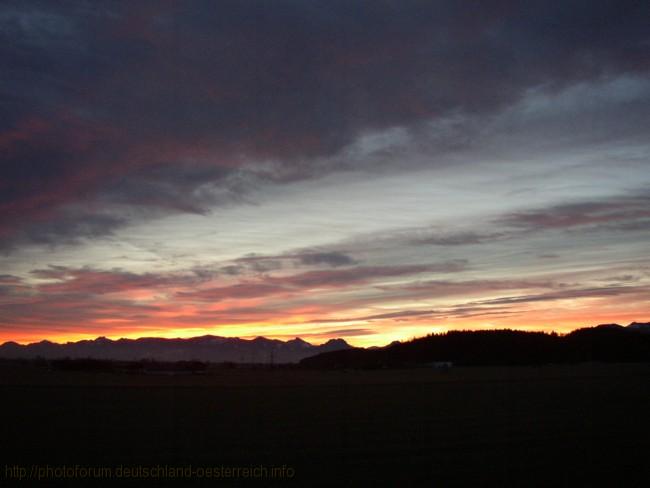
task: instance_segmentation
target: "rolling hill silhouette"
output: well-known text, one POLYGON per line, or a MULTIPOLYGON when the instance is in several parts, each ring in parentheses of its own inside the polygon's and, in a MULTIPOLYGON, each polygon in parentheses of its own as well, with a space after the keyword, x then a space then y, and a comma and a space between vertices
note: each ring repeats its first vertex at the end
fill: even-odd
POLYGON ((633 323, 626 327, 615 324, 605 324, 594 327, 578 329, 566 335, 561 336, 554 333, 530 332, 511 330, 453 331, 441 334, 434 334, 402 343, 396 342, 382 348, 363 349, 355 348, 324 353, 301 360, 300 365, 307 368, 390 368, 423 365, 431 363, 451 363, 461 365, 522 365, 595 361, 618 362, 650 361, 650 323, 633 323))
POLYGON ((13 359, 82 359, 128 361, 148 360, 172 362, 181 361, 199 361, 216 363, 281 364, 299 363, 302 368, 366 368, 403 367, 440 362, 462 365, 520 365, 593 361, 616 362, 650 361, 650 323, 633 322, 626 327, 616 324, 605 324, 576 330, 566 335, 551 333, 508 330, 458 331, 429 335, 406 342, 395 341, 383 347, 361 348, 352 347, 344 339, 332 339, 321 345, 313 345, 299 338, 286 341, 258 337, 254 339, 229 338, 210 335, 184 339, 149 338, 112 340, 104 337, 61 344, 47 341, 25 345, 9 342, 0 345, 0 358, 13 359))

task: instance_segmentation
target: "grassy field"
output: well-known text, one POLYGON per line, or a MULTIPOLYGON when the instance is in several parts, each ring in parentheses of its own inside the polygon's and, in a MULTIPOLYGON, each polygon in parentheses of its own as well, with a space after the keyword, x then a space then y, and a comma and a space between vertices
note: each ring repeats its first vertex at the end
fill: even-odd
POLYGON ((168 376, 58 372, 9 362, 0 364, 0 389, 2 393, 2 486, 194 486, 289 486, 544 486, 646 486, 650 448, 650 364, 588 364, 572 366, 456 368, 446 373, 426 369, 361 371, 223 370, 200 376, 168 376), (195 471, 187 477, 144 477, 143 469, 157 466, 171 468, 191 466, 195 471), (223 467, 266 467, 268 476, 244 479, 244 470, 227 478, 223 467), (90 471, 85 479, 69 470, 73 467, 110 467, 110 478, 94 479, 90 471), (139 475, 130 477, 116 471, 120 466, 140 469, 139 475), (56 478, 55 468, 68 467, 68 479, 56 478))

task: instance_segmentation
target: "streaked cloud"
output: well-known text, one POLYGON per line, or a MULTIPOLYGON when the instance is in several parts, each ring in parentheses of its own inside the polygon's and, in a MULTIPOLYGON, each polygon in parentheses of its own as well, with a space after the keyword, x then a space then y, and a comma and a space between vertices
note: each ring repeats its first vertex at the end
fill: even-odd
POLYGON ((139 2, 90 5, 85 2, 11 1, 0 6, 0 330, 2 338, 201 333, 320 337, 345 336, 361 344, 379 343, 443 328, 504 326, 566 329, 586 322, 648 320, 645 294, 650 276, 645 264, 650 237, 650 137, 649 5, 634 1, 505 2, 459 7, 458 2, 304 1, 139 2))

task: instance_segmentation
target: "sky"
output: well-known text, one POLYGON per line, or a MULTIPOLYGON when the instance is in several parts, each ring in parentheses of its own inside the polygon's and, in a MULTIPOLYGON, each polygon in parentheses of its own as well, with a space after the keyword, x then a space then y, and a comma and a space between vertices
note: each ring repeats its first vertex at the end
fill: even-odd
POLYGON ((19 0, 0 3, 0 342, 65 341, 99 337, 185 337, 206 335, 305 339, 316 344, 338 336, 357 346, 377 345, 448 330, 506 328, 563 332, 597 323, 650 321, 650 3, 643 1, 455 1, 261 0, 97 2, 19 0))

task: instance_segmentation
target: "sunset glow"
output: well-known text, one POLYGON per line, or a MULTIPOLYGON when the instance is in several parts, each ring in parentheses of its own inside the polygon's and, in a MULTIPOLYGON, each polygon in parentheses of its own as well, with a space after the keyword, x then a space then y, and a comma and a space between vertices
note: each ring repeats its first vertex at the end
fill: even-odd
POLYGON ((447 330, 499 328, 564 332, 590 325, 650 320, 650 73, 647 20, 631 8, 614 15, 606 8, 589 8, 577 15, 547 15, 543 9, 561 9, 561 4, 483 12, 482 4, 465 12, 416 2, 402 8, 388 1, 364 4, 293 2, 285 3, 217 2, 201 10, 165 2, 90 8, 77 3, 10 3, 0 8, 2 116, 0 124, 0 342, 70 341, 105 336, 111 338, 216 336, 302 338, 315 344, 339 337, 356 346, 373 346, 447 330), (538 24, 546 17, 555 19, 551 27, 538 24), (576 36, 576 18, 585 24, 576 36))

